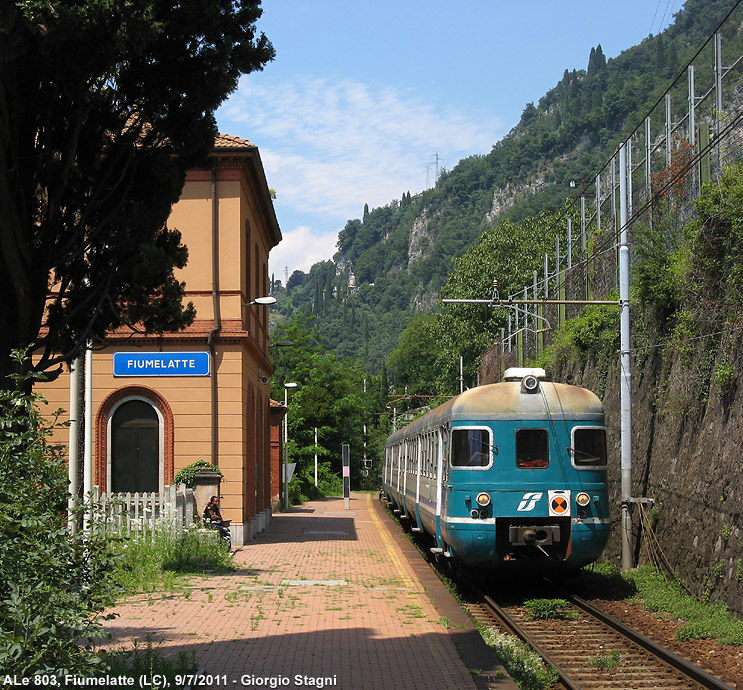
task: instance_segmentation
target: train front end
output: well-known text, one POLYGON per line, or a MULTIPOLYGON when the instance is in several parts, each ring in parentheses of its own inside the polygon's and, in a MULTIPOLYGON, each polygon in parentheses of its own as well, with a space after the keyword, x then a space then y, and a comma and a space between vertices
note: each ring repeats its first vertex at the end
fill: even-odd
POLYGON ((440 536, 447 555, 475 567, 531 572, 573 571, 600 558, 608 539, 610 525, 607 485, 607 458, 603 407, 596 396, 584 388, 545 381, 542 370, 508 370, 504 382, 472 389, 452 408, 448 462, 442 484, 440 536))

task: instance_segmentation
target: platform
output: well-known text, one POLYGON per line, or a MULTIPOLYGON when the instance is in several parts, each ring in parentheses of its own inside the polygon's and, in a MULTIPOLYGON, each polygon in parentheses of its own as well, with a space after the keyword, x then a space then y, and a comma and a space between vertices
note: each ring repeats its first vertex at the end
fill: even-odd
POLYGON ((352 494, 347 510, 342 498, 322 499, 274 516, 267 530, 235 553, 236 572, 205 578, 195 577, 188 592, 132 596, 113 610, 118 616, 104 625, 113 636, 109 646, 120 648, 149 640, 164 653, 194 650, 199 668, 217 678, 210 687, 332 687, 347 690, 417 690, 515 689, 463 612, 373 494, 352 494))

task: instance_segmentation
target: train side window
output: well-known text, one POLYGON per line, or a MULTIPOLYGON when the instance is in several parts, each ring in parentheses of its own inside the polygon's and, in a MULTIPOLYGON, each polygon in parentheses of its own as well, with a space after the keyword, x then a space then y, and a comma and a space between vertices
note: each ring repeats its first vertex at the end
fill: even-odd
POLYGON ((517 467, 527 469, 539 469, 548 467, 549 463, 549 436, 546 429, 520 429, 516 431, 516 461, 517 467))
POLYGON ((490 463, 490 431, 486 429, 460 429, 454 428, 451 433, 451 467, 487 467, 490 463))
POLYGON ((587 467, 591 468, 604 467, 607 465, 606 433, 604 428, 600 427, 574 427, 573 432, 572 455, 574 465, 577 467, 587 467))

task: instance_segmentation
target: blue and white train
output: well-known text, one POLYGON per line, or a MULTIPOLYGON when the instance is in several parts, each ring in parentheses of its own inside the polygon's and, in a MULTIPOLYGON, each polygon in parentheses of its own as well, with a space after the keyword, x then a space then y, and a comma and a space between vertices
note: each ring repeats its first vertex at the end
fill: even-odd
POLYGON ((507 369, 502 382, 469 389, 389 436, 386 443, 382 491, 398 515, 410 522, 413 531, 426 531, 436 539, 432 552, 476 568, 510 569, 526 572, 573 571, 599 558, 609 538, 610 520, 607 485, 607 454, 603 405, 596 395, 584 388, 546 381, 544 369, 507 369))

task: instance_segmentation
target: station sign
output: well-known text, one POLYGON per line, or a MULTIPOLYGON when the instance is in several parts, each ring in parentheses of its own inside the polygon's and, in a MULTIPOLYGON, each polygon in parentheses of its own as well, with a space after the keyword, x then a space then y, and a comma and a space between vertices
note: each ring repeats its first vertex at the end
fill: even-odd
POLYGON ((115 377, 179 377, 183 376, 196 377, 205 377, 210 375, 210 357, 207 351, 187 352, 145 352, 133 351, 131 352, 114 352, 113 357, 113 373, 115 377))

